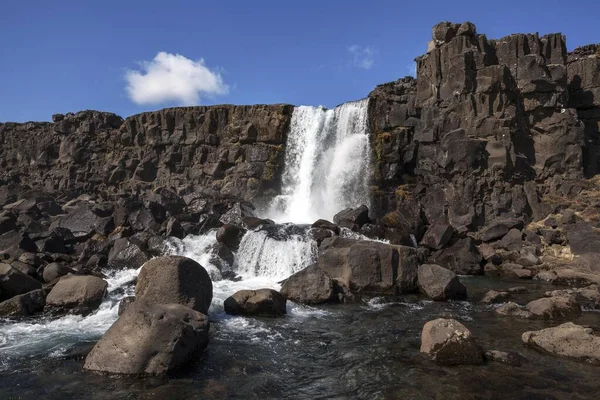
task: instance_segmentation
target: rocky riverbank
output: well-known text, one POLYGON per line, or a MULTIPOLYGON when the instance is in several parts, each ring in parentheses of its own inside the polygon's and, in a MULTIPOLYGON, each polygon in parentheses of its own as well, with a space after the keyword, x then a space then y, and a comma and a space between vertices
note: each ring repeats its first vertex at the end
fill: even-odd
MULTIPOLYGON (((284 328, 295 321, 289 307, 318 307, 310 310, 337 310, 354 325, 363 324, 344 313, 366 304, 376 310, 378 302, 434 308, 410 328, 386 314, 402 330, 419 333, 418 345, 402 352, 417 360, 420 370, 461 365, 474 375, 496 363, 536 369, 550 358, 586 366, 599 364, 600 244, 598 120, 599 55, 595 44, 568 53, 564 35, 514 35, 490 41, 470 23, 436 25, 427 54, 417 58, 417 79, 406 78, 379 86, 368 96, 368 120, 372 157, 370 189, 371 208, 360 204, 306 225, 282 224, 264 217, 265 205, 282 191, 285 147, 294 109, 293 105, 196 107, 170 109, 121 118, 113 114, 90 111, 54 116, 52 123, 0 124, 0 317, 6 325, 93 315, 120 289, 118 319, 92 349, 88 348, 77 358, 87 371, 136 376, 184 374, 195 369, 222 332, 211 335, 215 285, 219 286, 219 316, 284 328), (285 267, 286 274, 270 287, 243 287, 246 277, 263 275, 266 263, 285 267), (198 236, 210 239, 201 250, 202 263, 183 250, 198 236), (136 271, 124 287, 109 287, 110 276, 119 271, 136 271), (290 247, 269 255, 266 243, 293 243, 299 257, 289 257, 290 247), (509 328, 514 340, 503 341, 504 332, 487 328, 490 321, 509 328), (454 312, 457 305, 477 312, 454 312)), ((365 326, 358 326, 355 340, 367 349, 376 339, 365 326)), ((320 326, 305 342, 328 340, 337 330, 320 326)))

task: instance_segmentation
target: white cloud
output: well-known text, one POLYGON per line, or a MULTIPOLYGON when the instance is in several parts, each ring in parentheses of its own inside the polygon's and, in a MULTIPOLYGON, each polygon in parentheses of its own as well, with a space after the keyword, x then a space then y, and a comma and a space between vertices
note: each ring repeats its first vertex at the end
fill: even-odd
POLYGON ((353 58, 353 63, 355 67, 366 69, 370 69, 374 62, 374 56, 378 53, 373 49, 370 46, 362 47, 358 45, 352 45, 347 48, 348 52, 350 52, 353 58))
POLYGON ((199 104, 202 96, 211 96, 228 94, 229 89, 218 72, 207 67, 203 59, 196 61, 191 60, 181 55, 163 52, 159 52, 153 60, 140 62, 140 70, 130 70, 124 75, 127 82, 126 90, 130 99, 137 104, 155 104, 172 101, 176 102, 182 105, 192 105, 199 104))

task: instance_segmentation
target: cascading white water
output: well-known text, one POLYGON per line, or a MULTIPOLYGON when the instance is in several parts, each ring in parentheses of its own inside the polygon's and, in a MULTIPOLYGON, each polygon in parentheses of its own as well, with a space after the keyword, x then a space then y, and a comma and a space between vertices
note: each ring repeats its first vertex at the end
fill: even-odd
POLYGON ((285 166, 282 178, 282 194, 274 199, 267 213, 270 218, 280 222, 311 223, 320 218, 331 220, 334 214, 345 208, 370 203, 368 189, 370 157, 367 110, 368 98, 359 101, 346 103, 330 110, 319 107, 301 106, 294 109, 290 130, 286 145, 285 166))
POLYGON ((106 278, 108 286, 106 299, 95 312, 87 316, 69 315, 56 319, 40 319, 27 322, 14 323, 10 320, 0 321, 0 371, 11 367, 11 360, 23 357, 35 357, 39 354, 53 354, 60 355, 75 343, 80 342, 94 341, 108 329, 117 318, 118 305, 122 298, 134 294, 133 283, 140 269, 127 269, 108 274, 106 278))

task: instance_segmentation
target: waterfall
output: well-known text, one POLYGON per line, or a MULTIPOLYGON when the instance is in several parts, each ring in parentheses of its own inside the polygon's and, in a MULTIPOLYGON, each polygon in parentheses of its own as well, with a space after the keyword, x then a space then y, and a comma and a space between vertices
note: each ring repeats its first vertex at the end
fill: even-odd
POLYGON ((331 220, 335 214, 342 209, 370 203, 368 189, 370 157, 369 140, 367 129, 368 123, 367 113, 368 99, 346 103, 331 110, 321 107, 301 106, 294 109, 285 151, 285 164, 282 180, 282 194, 273 199, 267 214, 272 219, 283 222, 304 223, 311 223, 320 218, 331 220))

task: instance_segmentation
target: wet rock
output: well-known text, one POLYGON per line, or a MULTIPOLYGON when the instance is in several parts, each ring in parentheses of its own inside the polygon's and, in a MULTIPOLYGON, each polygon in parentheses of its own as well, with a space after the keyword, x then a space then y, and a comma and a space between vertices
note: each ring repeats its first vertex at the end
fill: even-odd
POLYGON ((149 253, 154 256, 160 256, 164 255, 173 248, 174 248, 176 243, 180 241, 175 240, 171 237, 159 236, 151 236, 147 242, 147 248, 149 253))
POLYGON ((512 302, 508 302, 498 307, 493 311, 498 314, 504 316, 512 316, 526 319, 530 319, 534 318, 533 314, 516 303, 512 302))
POLYGON ((42 284, 35 279, 21 272, 7 264, 0 263, 0 300, 4 300, 12 298, 12 297, 42 288, 42 284))
POLYGON ((250 217, 256 217, 252 205, 247 203, 236 202, 224 215, 222 215, 219 221, 226 225, 233 225, 239 228, 244 229, 249 229, 249 227, 245 224, 244 219, 250 217))
POLYGON ((385 237, 385 232, 384 228, 378 225, 371 224, 367 223, 360 228, 358 232, 363 235, 369 238, 374 239, 381 239, 385 237))
POLYGON ((339 226, 329 221, 322 219, 320 219, 316 221, 310 226, 313 228, 319 228, 326 229, 332 231, 335 235, 339 235, 340 231, 340 230, 339 226))
POLYGON ((525 359, 523 356, 518 353, 514 352, 507 352, 495 350, 485 351, 484 356, 486 360, 491 361, 497 362, 505 364, 512 366, 521 366, 525 359))
POLYGON ((288 277, 283 284, 281 290, 281 294, 293 302, 305 304, 319 304, 340 301, 339 292, 340 292, 335 280, 328 274, 316 265, 312 265, 288 277))
POLYGON ((234 225, 226 224, 219 228, 216 234, 217 242, 222 243, 232 250, 236 251, 239 247, 242 238, 246 231, 234 225))
POLYGON ((322 228, 312 228, 308 231, 317 244, 317 246, 320 246, 325 239, 335 236, 334 232, 328 229, 322 228))
POLYGON ((555 296, 557 297, 543 298, 532 301, 526 305, 526 309, 532 314, 533 318, 540 319, 571 319, 576 318, 581 315, 581 308, 572 296, 555 296))
POLYGON ((478 275, 483 273, 483 268, 482 264, 483 258, 476 246, 472 238, 465 238, 459 240, 451 246, 435 253, 430 257, 429 262, 433 264, 437 264, 454 272, 459 275, 478 275))
POLYGON ((37 289, 11 298, 0 303, 0 317, 7 317, 28 316, 43 310, 45 303, 45 299, 46 295, 44 290, 40 289, 37 289))
POLYGON ((493 290, 489 290, 484 296, 481 302, 486 304, 495 303, 501 303, 505 301, 510 297, 510 293, 502 291, 500 292, 493 290))
POLYGON ((149 258, 149 257, 138 242, 133 239, 127 238, 122 238, 115 240, 113 246, 108 255, 108 267, 115 269, 129 269, 141 267, 149 258))
POLYGON ((100 278, 89 275, 74 275, 70 274, 60 278, 47 296, 45 309, 54 312, 69 312, 86 315, 98 308, 102 301, 106 293, 108 285, 106 281, 100 278))
POLYGON ((371 222, 369 215, 369 208, 365 205, 360 205, 362 206, 353 209, 351 208, 345 209, 339 212, 335 215, 333 219, 335 224, 342 226, 342 222, 348 224, 352 225, 356 225, 360 229, 364 225, 371 222))
POLYGON ((444 301, 453 299, 458 300, 465 300, 467 297, 467 291, 465 287, 460 281, 455 273, 438 265, 430 264, 425 264, 418 267, 418 284, 421 291, 431 299, 437 301, 444 301))
POLYGON ((207 272, 200 264, 189 258, 178 256, 165 256, 152 259, 144 264, 139 274, 135 292, 135 299, 151 303, 162 304, 178 303, 187 306, 195 310, 206 314, 211 303, 213 294, 212 282, 207 272))
POLYGON ((439 364, 446 365, 479 365, 483 363, 483 355, 482 351, 476 343, 470 332, 464 325, 457 321, 452 319, 437 319, 432 321, 427 322, 423 328, 421 336, 421 346, 420 351, 426 354, 434 361, 439 364))
POLYGON ((75 271, 68 267, 60 263, 52 263, 44 266, 42 277, 43 275, 44 282, 48 283, 53 281, 61 277, 70 273, 75 275, 75 271))
POLYGON ((152 304, 136 301, 126 309, 99 341, 86 358, 84 366, 86 370, 117 374, 138 375, 160 375, 182 367, 188 363, 208 345, 209 322, 206 315, 179 304, 152 304))
POLYGON ((334 237, 324 240, 320 248, 317 265, 333 278, 339 280, 353 292, 375 293, 390 292, 397 292, 405 293, 417 291, 417 278, 418 262, 415 250, 404 246, 394 246, 378 242, 354 240, 334 237))
POLYGON ((455 230, 448 222, 443 219, 440 219, 430 226, 421 240, 421 244, 435 250, 438 250, 444 247, 450 240, 454 234, 455 230))
POLYGON ((280 293, 271 289, 260 289, 256 290, 242 290, 227 298, 224 302, 224 309, 227 314, 238 315, 265 316, 268 317, 278 317, 286 314, 286 298, 280 293))
POLYGON ((125 310, 131 306, 135 301, 135 296, 128 296, 126 297, 125 297, 119 302, 118 315, 121 316, 125 310))
POLYGON ((529 331, 522 334, 522 341, 526 344, 536 349, 555 355, 573 358, 576 360, 600 365, 600 336, 594 335, 593 330, 570 322, 561 325, 536 331, 529 331))
POLYGON ((183 228, 180 222, 175 218, 172 217, 168 219, 166 229, 166 233, 165 231, 166 236, 170 236, 175 237, 179 239, 183 239, 185 237, 185 233, 183 228))

